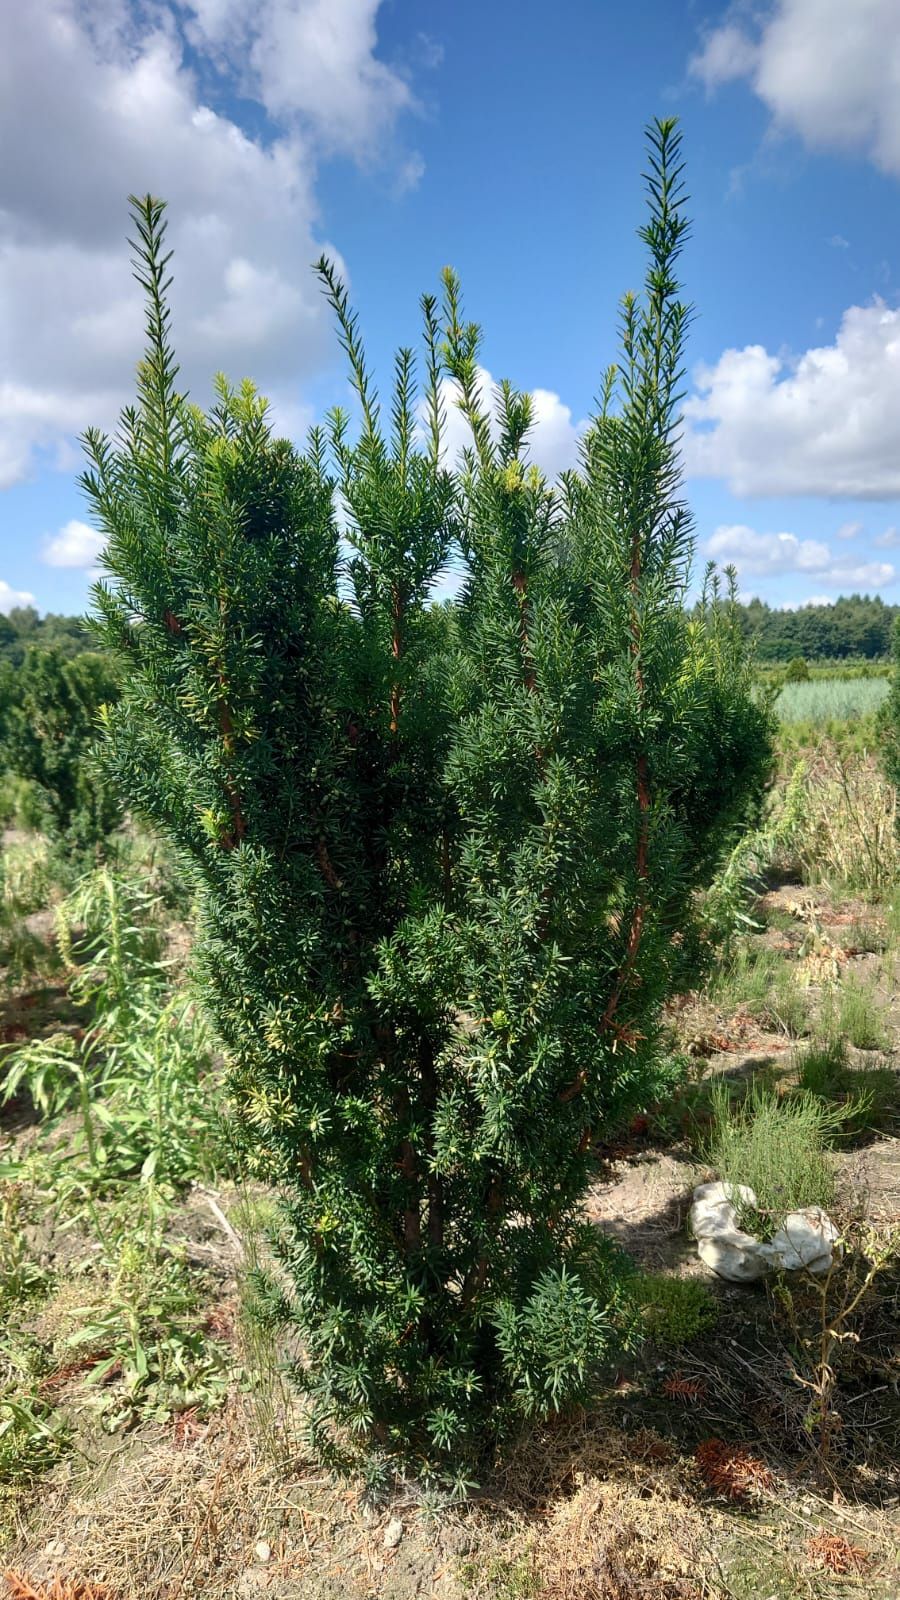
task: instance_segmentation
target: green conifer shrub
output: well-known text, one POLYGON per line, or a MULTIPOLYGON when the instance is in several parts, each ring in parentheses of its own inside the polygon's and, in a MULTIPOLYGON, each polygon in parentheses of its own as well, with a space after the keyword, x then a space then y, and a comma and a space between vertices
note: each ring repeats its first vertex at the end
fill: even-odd
POLYGON ((35 820, 75 851, 94 851, 122 819, 122 807, 115 787, 98 768, 92 756, 102 710, 119 694, 115 664, 109 657, 90 651, 67 657, 60 648, 28 644, 21 664, 14 668, 3 663, 0 672, 0 758, 8 771, 35 786, 35 820))
POLYGON ((810 680, 810 673, 808 664, 804 656, 795 656, 788 663, 785 669, 784 678, 785 683, 805 682, 810 680))
POLYGON ((284 1194, 277 1244, 286 1286, 277 1306, 301 1334, 298 1367, 317 1448, 330 1460, 399 1460, 410 1470, 466 1481, 515 1423, 589 1398, 617 1339, 621 1273, 614 1254, 579 1214, 594 1138, 653 1093, 660 1004, 696 973, 702 943, 693 902, 763 787, 771 755, 768 715, 756 706, 735 618, 715 595, 691 617, 684 610, 692 527, 678 490, 677 417, 686 311, 673 272, 685 234, 677 129, 663 121, 650 129, 645 292, 623 301, 623 352, 577 470, 554 487, 526 460, 531 400, 504 382, 492 400, 478 385, 479 328, 463 319, 456 276, 445 273, 443 306, 424 296, 424 385, 420 400, 412 351, 399 351, 390 414, 382 414, 346 294, 328 262, 318 264, 355 385, 359 430, 337 409, 302 453, 271 435, 263 400, 222 380, 208 415, 181 398, 170 337, 162 204, 134 201, 137 274, 148 297, 147 352, 117 444, 91 433, 85 486, 109 543, 96 601, 101 637, 123 658, 124 697, 108 716, 108 757, 124 794, 191 862, 200 894, 199 981, 230 1058, 236 1115, 247 1162, 284 1194), (471 445, 458 469, 443 460, 447 379, 470 426, 471 445), (432 585, 452 560, 462 575, 458 597, 435 607, 432 585))

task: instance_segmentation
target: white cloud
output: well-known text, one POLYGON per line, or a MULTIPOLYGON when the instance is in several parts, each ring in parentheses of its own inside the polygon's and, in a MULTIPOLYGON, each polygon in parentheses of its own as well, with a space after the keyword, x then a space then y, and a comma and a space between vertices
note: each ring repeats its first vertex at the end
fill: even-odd
POLYGON ((863 530, 863 523, 856 521, 847 521, 838 528, 836 534, 836 538, 846 541, 856 539, 863 530))
POLYGON ((714 89, 725 83, 751 74, 758 63, 759 47, 738 23, 728 22, 710 31, 705 37, 702 48, 690 60, 690 71, 702 80, 708 89, 714 89))
POLYGON ((0 166, 0 301, 7 309, 0 327, 0 488, 27 476, 46 451, 52 463, 71 452, 71 438, 91 422, 108 427, 131 390, 142 337, 141 303, 128 269, 126 195, 151 191, 170 201, 170 242, 175 248, 174 333, 185 382, 201 398, 218 366, 237 379, 250 371, 287 417, 297 413, 297 383, 319 367, 331 346, 328 311, 307 264, 329 245, 319 234, 315 189, 319 162, 334 149, 368 167, 381 158, 410 177, 416 157, 397 145, 397 120, 414 102, 407 83, 375 55, 378 0, 160 0, 144 7, 125 0, 30 0, 26 6, 0 6, 0 146, 16 155, 0 166), (270 120, 266 136, 251 137, 217 106, 236 92, 255 97, 270 120))
POLYGON ((894 583, 897 578, 896 568, 890 563, 873 561, 860 563, 856 565, 838 562, 828 570, 820 574, 821 581, 844 591, 869 590, 876 590, 894 583))
POLYGON ((791 572, 821 572, 831 562, 831 553, 827 545, 819 541, 807 539, 802 540, 792 533, 759 533, 744 524, 718 526, 706 545, 708 555, 720 565, 733 564, 739 573, 770 575, 791 572))
POLYGON ((46 542, 41 559, 45 564, 54 567, 86 570, 93 567, 105 543, 104 536, 85 522, 74 519, 66 523, 54 537, 46 542))
MULTIPOLYGON (((531 393, 533 424, 527 439, 527 456, 549 479, 554 480, 562 471, 577 465, 579 442, 588 425, 588 419, 575 421, 571 410, 555 392, 536 387, 531 393)), ((470 430, 457 405, 458 390, 453 380, 444 378, 442 386, 446 422, 444 450, 446 459, 455 460, 461 451, 472 443, 470 430)), ((500 434, 494 403, 495 380, 487 369, 478 367, 478 376, 482 405, 492 405, 492 433, 495 438, 500 434)))
POLYGON ((820 583, 844 591, 879 589, 896 582, 897 572, 891 563, 875 561, 854 563, 844 558, 836 558, 828 545, 822 541, 800 538, 789 532, 761 533, 743 524, 720 525, 706 542, 706 553, 720 565, 732 564, 739 574, 774 577, 797 573, 815 576, 820 583))
POLYGON ((900 313, 879 302, 847 309, 833 344, 810 349, 796 358, 770 354, 761 344, 726 350, 714 365, 699 368, 695 374, 696 392, 686 404, 685 463, 689 474, 724 478, 739 495, 803 494, 876 499, 900 497, 900 313))
POLYGON ((900 543, 900 530, 891 525, 875 538, 874 543, 877 547, 884 548, 896 548, 900 543))
POLYGON ((557 393, 543 389, 534 389, 531 394, 534 420, 529 437, 529 456, 549 478, 554 479, 564 470, 577 466, 579 440, 588 427, 588 419, 574 422, 572 410, 562 402, 557 393))
POLYGON ((821 594, 811 596, 799 602, 793 600, 783 601, 774 608, 783 612, 791 612, 820 606, 831 605, 835 604, 835 596, 821 594))
POLYGON ((416 104, 405 78, 376 57, 376 16, 381 0, 178 0, 179 7, 187 14, 190 40, 237 74, 244 93, 259 101, 273 118, 312 128, 327 146, 359 158, 376 148, 378 139, 389 133, 398 114, 416 104))
POLYGON ((16 590, 3 580, 0 580, 0 613, 9 613, 13 608, 29 606, 34 603, 34 595, 27 591, 16 590))
POLYGON ((777 0, 752 23, 744 24, 737 9, 722 25, 711 30, 689 66, 710 90, 738 78, 746 78, 771 113, 775 128, 795 132, 812 148, 863 152, 886 172, 900 175, 900 7, 895 0, 777 0))

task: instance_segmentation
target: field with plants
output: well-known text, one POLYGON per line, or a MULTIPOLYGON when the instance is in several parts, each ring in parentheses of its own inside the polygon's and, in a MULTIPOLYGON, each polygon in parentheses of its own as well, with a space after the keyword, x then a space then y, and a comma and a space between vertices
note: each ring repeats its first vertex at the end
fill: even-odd
POLYGON ((887 696, 889 685, 885 678, 854 678, 833 677, 787 683, 780 689, 776 702, 776 710, 780 721, 785 724, 806 723, 820 724, 837 723, 869 717, 879 709, 887 696))
MULTIPOLYGON (((622 301, 622 353, 574 470, 558 488, 527 461, 530 397, 500 384, 493 403, 480 392, 480 329, 465 318, 455 273, 423 301, 422 393, 411 351, 398 352, 390 407, 381 408, 346 290, 326 258, 317 267, 350 367, 359 425, 335 410, 302 451, 272 436, 262 400, 221 380, 208 414, 181 397, 170 333, 164 208, 150 196, 132 202, 137 276, 147 300, 147 352, 115 440, 90 432, 84 490, 107 543, 91 633, 13 611, 0 684, 0 1541, 11 1600, 415 1600, 892 1600, 898 1592, 900 1199, 900 835, 897 824, 899 691, 878 673, 829 680, 795 656, 766 684, 748 654, 734 576, 709 573, 696 607, 684 606, 694 539, 680 489, 676 429, 688 310, 674 274, 686 228, 676 123, 649 128, 644 291, 622 301), (710 1181, 731 1216, 727 1249, 767 1265, 739 1282, 688 1223, 694 1188, 710 1181), (451 380, 472 444, 457 466, 445 462, 445 380, 451 380), (433 605, 434 581, 453 561, 464 575, 457 597, 433 605), (821 1253, 802 1258, 785 1229, 799 1220, 821 1253)), ((856 597, 846 650, 862 656, 865 608, 856 597)))

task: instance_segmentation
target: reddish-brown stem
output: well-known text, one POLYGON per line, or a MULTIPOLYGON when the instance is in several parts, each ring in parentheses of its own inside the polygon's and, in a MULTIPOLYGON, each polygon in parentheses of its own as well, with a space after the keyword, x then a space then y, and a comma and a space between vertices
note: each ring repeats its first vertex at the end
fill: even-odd
MULTIPOLYGON (((392 608, 392 629, 391 650, 394 661, 399 662, 402 652, 402 632, 403 610, 402 594, 398 586, 394 585, 391 592, 392 608)), ((401 694, 399 681, 395 678, 391 685, 390 708, 390 729, 392 736, 396 737, 399 729, 400 705, 401 694)))
POLYGON ((418 1198, 418 1166, 415 1151, 409 1139, 404 1139, 401 1144, 401 1169, 405 1177, 414 1189, 414 1203, 405 1208, 403 1216, 403 1236, 407 1254, 417 1252, 421 1247, 421 1219, 418 1198))
POLYGON ((528 625, 528 611, 529 607, 526 576, 520 569, 512 574, 512 583, 518 599, 519 609, 519 637, 523 663, 525 685, 529 692, 535 692, 537 687, 536 676, 531 658, 528 625))
POLYGON ((448 832, 445 825, 441 834, 441 867, 444 899, 445 907, 449 907, 451 902, 452 888, 452 867, 448 832))
MULTIPOLYGON (((461 1298, 461 1306, 463 1310, 469 1309, 483 1289, 486 1281, 488 1269, 488 1257, 482 1254, 468 1274, 464 1283, 461 1298)), ((493 1220, 500 1208, 502 1197, 496 1180, 492 1180, 488 1188, 486 1208, 488 1218, 493 1220)))
POLYGON ((316 858, 322 876, 329 888, 337 892, 341 887, 341 881, 333 865, 324 839, 320 837, 316 844, 316 858))
MULTIPOLYGON (((423 1040, 419 1050, 419 1064, 421 1079, 423 1104, 430 1127, 428 1143, 430 1153, 433 1157, 433 1123, 438 1101, 438 1078, 433 1044, 428 1040, 423 1040)), ((442 1176, 430 1170, 427 1183, 428 1233, 429 1244, 436 1251, 442 1250, 444 1242, 444 1188, 442 1176)))
MULTIPOLYGON (((232 825, 231 831, 222 838, 221 842, 225 848, 234 849, 246 833, 246 821, 243 811, 240 795, 230 775, 226 775, 224 782, 225 791, 231 813, 232 825)), ((235 749, 232 717, 226 700, 223 698, 218 701, 218 716, 220 732, 222 736, 224 754, 228 763, 234 759, 235 749)), ((223 676, 220 671, 219 678, 220 688, 225 689, 223 676)))

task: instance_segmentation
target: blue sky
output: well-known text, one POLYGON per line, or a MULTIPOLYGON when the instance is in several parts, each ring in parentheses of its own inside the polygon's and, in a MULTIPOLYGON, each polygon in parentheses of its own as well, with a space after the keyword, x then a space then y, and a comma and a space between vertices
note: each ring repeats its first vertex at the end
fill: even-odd
POLYGON ((787 605, 858 590, 900 601, 900 5, 890 0, 784 0, 730 6, 711 0, 555 0, 447 0, 30 0, 28 7, 0 7, 0 141, 8 156, 0 173, 0 607, 30 596, 41 609, 81 610, 97 550, 77 487, 77 432, 91 421, 108 426, 130 392, 142 325, 124 246, 126 193, 150 188, 169 199, 176 272, 176 340, 192 393, 202 400, 212 370, 252 375, 271 396, 280 427, 297 435, 333 401, 346 399, 345 375, 308 263, 325 247, 343 262, 376 368, 386 374, 394 345, 415 339, 418 296, 450 261, 461 272, 468 311, 485 325, 484 368, 536 392, 535 457, 550 473, 571 462, 603 370, 616 353, 616 301, 640 280, 642 126, 655 113, 681 116, 694 226, 682 273, 697 314, 690 339, 685 459, 697 527, 698 568, 709 554, 738 564, 742 592, 787 605))

